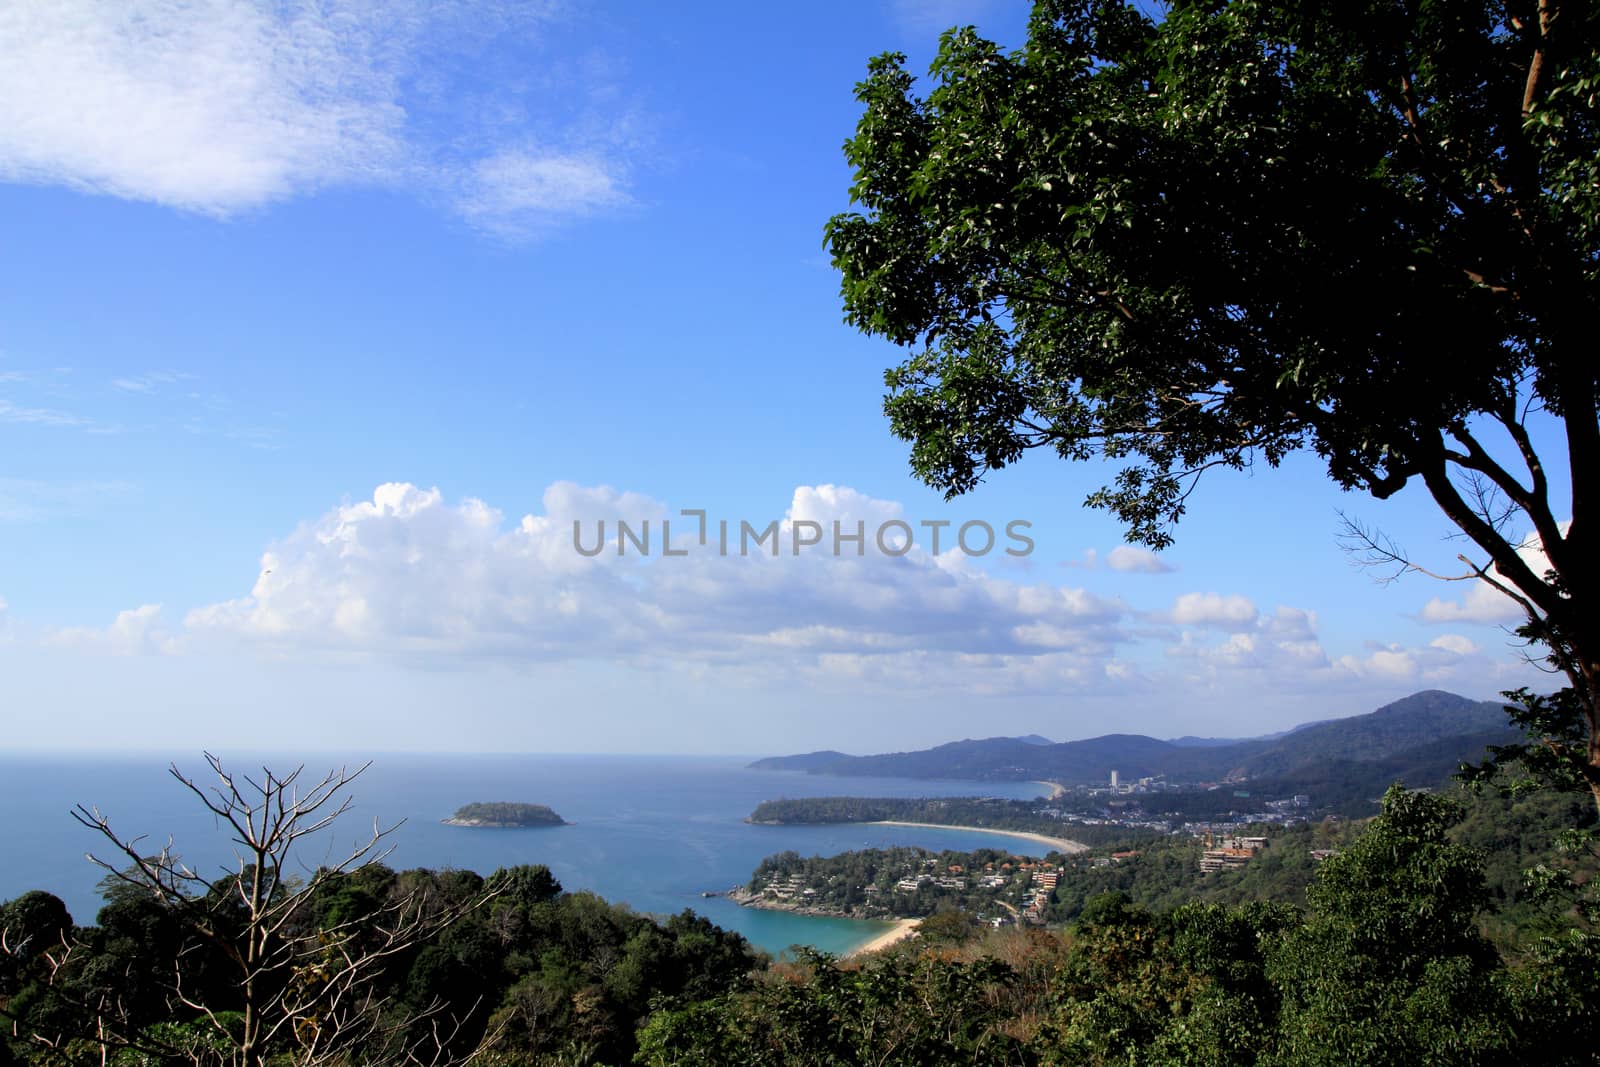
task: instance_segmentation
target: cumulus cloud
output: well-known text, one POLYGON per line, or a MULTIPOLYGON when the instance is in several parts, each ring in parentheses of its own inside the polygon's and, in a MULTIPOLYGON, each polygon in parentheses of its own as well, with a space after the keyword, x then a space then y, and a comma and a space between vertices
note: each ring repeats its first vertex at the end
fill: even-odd
POLYGON ((1275 693, 1298 700, 1327 700, 1332 694, 1345 694, 1355 707, 1389 699, 1410 688, 1439 687, 1467 693, 1488 693, 1533 681, 1536 671, 1513 659, 1483 655, 1477 644, 1458 634, 1440 635, 1425 646, 1369 642, 1358 652, 1331 655, 1318 635, 1316 615, 1298 608, 1279 605, 1272 613, 1259 615, 1251 625, 1218 634, 1215 627, 1183 629, 1166 652, 1177 673, 1169 682, 1179 682, 1191 694, 1275 693))
POLYGON ((1225 630, 1242 630, 1254 625, 1258 615, 1257 608, 1249 598, 1239 595, 1227 595, 1197 592, 1184 594, 1178 597, 1168 615, 1170 621, 1179 625, 1207 627, 1225 630))
POLYGON ((1445 634, 1435 638, 1429 643, 1431 647, 1445 650, 1460 656, 1475 655, 1480 650, 1478 645, 1465 636, 1457 634, 1445 634))
MULTIPOLYGON (((53 185, 223 217, 327 186, 380 184, 407 187, 451 201, 476 226, 506 230, 581 214, 626 202, 615 154, 592 149, 580 154, 555 146, 510 150, 505 138, 525 138, 535 120, 551 133, 549 118, 529 114, 508 125, 503 107, 464 93, 449 124, 414 121, 414 114, 437 109, 450 88, 439 55, 468 38, 512 40, 517 33, 483 34, 472 29, 483 21, 525 27, 548 17, 545 5, 484 2, 467 7, 412 0, 331 0, 316 4, 280 4, 262 0, 23 0, 0 6, 0 180, 53 185)), ((583 86, 561 86, 563 109, 583 86)))
MULTIPOLYGON (((1525 621, 1525 615, 1519 604, 1487 582, 1476 581, 1469 583, 1466 593, 1459 599, 1431 598, 1418 613, 1422 621, 1432 623, 1473 623, 1515 625, 1525 621)), ((1531 534, 1519 543, 1517 553, 1536 575, 1543 575, 1550 569, 1548 557, 1538 536, 1531 534)), ((1491 566, 1490 573, 1509 587, 1498 566, 1491 566)), ((1560 533, 1565 537, 1571 521, 1559 525, 1560 533)))
POLYGON ((138 608, 120 612, 109 626, 104 628, 80 627, 50 629, 44 633, 44 642, 48 645, 118 655, 138 655, 176 652, 180 649, 179 641, 166 626, 160 605, 144 605, 138 608))
POLYGON ((1317 634, 1315 613, 1297 608, 1279 605, 1271 614, 1261 615, 1251 606, 1248 618, 1240 606, 1235 604, 1220 613, 1227 625, 1219 626, 1213 621, 1220 612, 1196 609, 1191 613, 1199 620, 1198 629, 1185 629, 1179 634, 1177 643, 1168 649, 1169 656, 1193 662, 1205 670, 1247 670, 1301 678, 1329 667, 1329 658, 1317 634), (1231 631, 1219 641, 1208 631, 1231 631))
POLYGON ((1111 570, 1128 573, 1143 573, 1152 574, 1172 572, 1175 568, 1164 560, 1152 550, 1130 545, 1119 545, 1108 552, 1105 558, 1106 564, 1111 570))
POLYGON ((925 658, 966 665, 1049 659, 1052 673, 1097 663, 1115 646, 1126 607, 1077 589, 1023 585, 953 566, 919 546, 900 556, 848 549, 836 557, 825 541, 816 551, 794 556, 792 536, 800 522, 848 530, 901 515, 899 505, 836 486, 799 487, 777 524, 782 551, 775 556, 763 546, 743 555, 735 539, 725 556, 718 552, 717 516, 708 516, 706 546, 698 544, 698 522, 636 493, 558 483, 545 492, 542 511, 513 522, 482 501, 447 502, 439 491, 401 483, 379 486, 371 499, 338 507, 268 548, 250 594, 189 613, 186 632, 196 639, 231 639, 297 648, 379 654, 698 663, 844 672, 882 677, 929 677, 925 658), (652 555, 641 555, 630 540, 618 550, 618 521, 650 541, 652 555), (672 547, 688 556, 664 557, 662 521, 672 522, 672 547))
POLYGON ((1422 621, 1432 623, 1463 623, 1508 624, 1519 622, 1523 617, 1520 607, 1512 600, 1486 583, 1477 582, 1459 601, 1433 597, 1424 605, 1419 614, 1422 621))
POLYGON ((1263 610, 1247 597, 1215 592, 1185 593, 1163 610, 1145 611, 1073 586, 1003 577, 960 552, 956 526, 945 526, 937 554, 928 528, 898 504, 835 485, 798 486, 765 517, 745 517, 763 540, 740 546, 740 521, 709 513, 702 519, 649 496, 610 487, 559 482, 547 487, 537 508, 517 518, 477 499, 450 500, 438 489, 391 482, 302 524, 264 550, 254 584, 240 595, 191 610, 180 626, 170 626, 153 605, 122 613, 109 627, 48 631, 50 644, 116 654, 258 652, 268 658, 355 659, 462 669, 490 663, 517 665, 586 663, 704 678, 710 671, 727 684, 853 695, 866 685, 885 692, 1012 696, 1074 693, 1168 702, 1179 691, 1200 700, 1239 692, 1344 694, 1354 703, 1391 698, 1397 686, 1444 685, 1475 693, 1507 688, 1514 665, 1483 655, 1469 638, 1445 633, 1420 649, 1379 643, 1341 656, 1323 647, 1315 613, 1285 604, 1263 610), (896 521, 914 530, 911 547, 880 551, 873 531, 896 521), (863 528, 864 544, 831 545, 835 525, 848 537, 863 528), (793 553, 801 534, 815 546, 793 553))

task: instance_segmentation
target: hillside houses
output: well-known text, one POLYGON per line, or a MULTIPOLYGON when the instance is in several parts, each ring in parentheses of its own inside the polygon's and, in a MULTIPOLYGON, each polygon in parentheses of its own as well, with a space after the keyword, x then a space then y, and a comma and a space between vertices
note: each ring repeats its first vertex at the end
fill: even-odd
POLYGON ((1215 847, 1210 847, 1212 843, 1211 835, 1207 834, 1208 847, 1202 852, 1198 869, 1207 873, 1241 867, 1249 863, 1259 852, 1267 847, 1268 839, 1264 837, 1225 836, 1216 841, 1215 847))

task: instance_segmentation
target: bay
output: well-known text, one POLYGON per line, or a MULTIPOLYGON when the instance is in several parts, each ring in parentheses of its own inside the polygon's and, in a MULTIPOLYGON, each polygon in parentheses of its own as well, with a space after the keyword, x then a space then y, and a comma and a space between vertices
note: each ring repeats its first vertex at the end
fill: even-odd
MULTIPOLYGON (((746 881, 763 856, 791 849, 806 855, 833 855, 850 849, 904 845, 957 849, 994 847, 1037 856, 1041 846, 983 831, 864 825, 757 827, 743 821, 759 801, 788 796, 1040 796, 1044 789, 1035 783, 828 777, 749 769, 743 757, 483 754, 479 756, 381 755, 350 785, 351 807, 330 832, 306 843, 296 856, 305 871, 336 858, 374 828, 398 825, 385 841, 392 867, 451 867, 484 873, 515 864, 546 863, 567 890, 588 890, 642 912, 664 915, 690 908, 775 955, 798 943, 841 954, 881 934, 886 924, 742 908, 721 897, 704 897, 746 881), (531 829, 469 829, 441 824, 457 807, 476 800, 548 804, 573 825, 531 829)), ((159 754, 0 756, 0 900, 40 888, 60 896, 79 923, 91 922, 100 904, 97 885, 106 872, 85 859, 86 851, 114 862, 108 841, 69 816, 75 804, 98 808, 122 836, 144 835, 140 850, 151 853, 169 840, 190 864, 213 872, 233 859, 227 832, 166 769, 173 760, 159 754)), ((335 766, 359 767, 367 756, 226 755, 224 767, 240 774, 305 766, 301 784, 311 784, 335 766)), ((200 754, 181 754, 175 764, 201 786, 210 772, 200 754)))

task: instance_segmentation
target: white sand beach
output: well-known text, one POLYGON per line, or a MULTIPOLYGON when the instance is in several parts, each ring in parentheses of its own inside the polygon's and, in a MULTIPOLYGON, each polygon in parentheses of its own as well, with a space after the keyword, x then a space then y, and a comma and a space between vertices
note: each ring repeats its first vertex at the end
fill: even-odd
POLYGON ((921 920, 913 919, 895 920, 895 926, 879 936, 847 953, 843 958, 852 958, 878 951, 913 936, 921 920))
POLYGON ((880 820, 874 824, 883 825, 973 831, 1007 836, 1031 841, 1045 845, 1056 851, 1066 854, 1075 854, 1088 851, 1088 846, 1070 839, 1054 837, 1031 832, 968 826, 962 826, 893 820, 880 820))

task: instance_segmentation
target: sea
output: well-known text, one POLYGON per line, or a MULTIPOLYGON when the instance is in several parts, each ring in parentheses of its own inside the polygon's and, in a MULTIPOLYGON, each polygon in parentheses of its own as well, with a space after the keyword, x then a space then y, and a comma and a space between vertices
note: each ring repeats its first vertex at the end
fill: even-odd
MULTIPOLYGON (((746 881, 764 856, 787 850, 824 857, 859 848, 911 845, 934 849, 1002 848, 1023 855, 1042 855, 1044 847, 1017 838, 979 831, 869 825, 757 826, 743 821, 762 800, 822 796, 1043 796, 1048 789, 1037 783, 820 776, 749 768, 746 757, 571 755, 220 755, 226 770, 258 779, 263 766, 281 774, 302 764, 301 785, 311 785, 332 769, 367 767, 346 788, 352 804, 326 833, 302 842, 293 860, 307 871, 342 855, 377 828, 393 830, 383 840, 389 866, 468 869, 485 874, 512 864, 546 864, 567 890, 588 890, 644 913, 664 916, 691 909, 777 956, 800 944, 841 955, 879 936, 889 924, 744 908, 717 894, 746 881), (476 800, 548 804, 571 825, 528 829, 460 828, 441 823, 459 806, 476 800)), ((122 838, 139 837, 142 855, 168 845, 196 870, 218 872, 234 858, 230 833, 169 770, 174 766, 201 787, 216 778, 199 754, 0 755, 0 901, 37 888, 61 897, 78 923, 91 923, 101 904, 98 886, 108 871, 88 857, 125 867, 109 840, 71 815, 79 805, 103 815, 122 838)))

